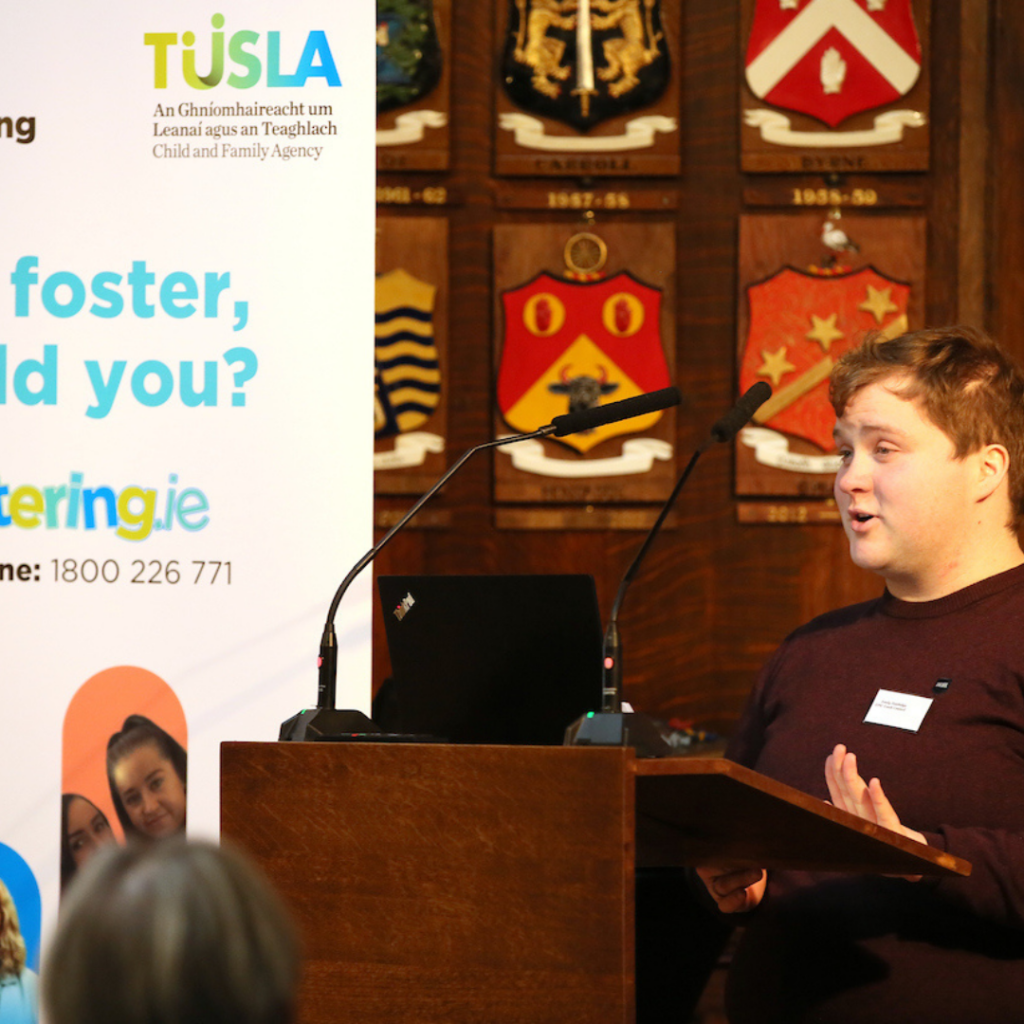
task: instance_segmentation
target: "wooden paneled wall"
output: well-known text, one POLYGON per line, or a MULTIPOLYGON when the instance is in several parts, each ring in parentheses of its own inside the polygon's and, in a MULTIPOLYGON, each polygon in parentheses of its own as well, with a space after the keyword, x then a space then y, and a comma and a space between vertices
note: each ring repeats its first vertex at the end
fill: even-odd
MULTIPOLYGON (((725 728, 735 719, 760 665, 788 632, 815 614, 880 593, 881 582, 851 565, 839 526, 740 525, 735 520, 731 449, 720 445, 703 457, 679 505, 677 526, 663 534, 628 596, 621 619, 627 698, 640 710, 725 728)), ((924 190, 928 222, 927 324, 956 323, 961 315, 987 327, 1024 357, 1024 340, 1016 322, 1024 261, 1024 198, 1020 185, 1024 151, 1024 11, 1014 0, 933 0, 931 39, 931 172, 896 176, 924 190)), ((680 469, 711 423, 729 407, 736 396, 737 228, 744 188, 757 180, 739 171, 738 83, 741 67, 738 0, 662 0, 681 22, 677 68, 682 107, 682 172, 656 184, 679 193, 674 214, 629 213, 629 220, 675 216, 677 231, 677 382, 686 398, 677 420, 680 469)), ((453 0, 452 170, 444 174, 381 175, 381 184, 446 184, 455 201, 443 210, 381 210, 389 216, 446 215, 450 223, 450 307, 448 449, 450 458, 491 436, 494 392, 491 229, 494 224, 541 220, 574 224, 574 215, 499 210, 495 196, 503 183, 492 175, 493 93, 499 47, 492 2, 453 0)), ((490 460, 480 454, 451 482, 434 507, 446 511, 450 525, 406 530, 377 559, 377 573, 590 572, 596 579, 603 614, 607 615, 622 574, 643 538, 638 531, 522 531, 495 528, 490 460)), ((379 608, 374 627, 375 686, 389 671, 379 608)), ((409 499, 377 498, 377 516, 409 506, 409 499)), ((602 188, 630 187, 630 182, 602 178, 602 188)))

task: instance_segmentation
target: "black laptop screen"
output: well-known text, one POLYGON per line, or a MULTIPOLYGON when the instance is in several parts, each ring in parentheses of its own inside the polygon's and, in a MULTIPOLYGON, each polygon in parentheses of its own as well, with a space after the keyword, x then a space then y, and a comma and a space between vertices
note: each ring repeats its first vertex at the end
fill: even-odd
POLYGON ((449 576, 381 576, 378 581, 392 670, 374 702, 374 720, 387 731, 433 735, 454 743, 561 744, 565 728, 578 717, 600 707, 601 624, 593 578, 587 575, 457 575, 449 576))

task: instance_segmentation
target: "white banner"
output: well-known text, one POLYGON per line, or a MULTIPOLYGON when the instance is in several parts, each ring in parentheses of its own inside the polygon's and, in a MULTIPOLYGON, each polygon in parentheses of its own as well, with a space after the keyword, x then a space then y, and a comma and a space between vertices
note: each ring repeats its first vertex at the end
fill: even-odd
MULTIPOLYGON (((43 933, 55 920, 59 888, 61 796, 73 781, 120 837, 115 793, 107 783, 106 744, 129 715, 145 715, 187 749, 187 826, 189 834, 217 835, 220 741, 276 738, 280 722, 316 700, 316 658, 325 612, 339 580, 372 543, 372 391, 375 81, 373 0, 209 5, 192 2, 93 6, 38 0, 6 6, 0 17, 0 594, 4 653, 0 679, 0 854, 27 863, 41 890, 43 933), (158 719, 162 683, 177 695, 186 727, 158 719), (88 713, 64 717, 75 696, 88 713), (106 698, 78 692, 89 679, 106 698)), ((339 614, 339 706, 368 710, 370 691, 370 574, 350 592, 339 614)))

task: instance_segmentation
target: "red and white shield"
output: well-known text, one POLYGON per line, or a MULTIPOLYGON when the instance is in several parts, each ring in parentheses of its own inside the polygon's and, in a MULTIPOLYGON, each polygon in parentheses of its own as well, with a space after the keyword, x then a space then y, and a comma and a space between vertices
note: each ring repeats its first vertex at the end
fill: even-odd
POLYGON ((909 0, 757 0, 745 64, 747 82, 754 95, 768 104, 808 114, 833 127, 852 115, 890 104, 908 93, 920 76, 921 48, 909 0))
MULTIPOLYGON (((661 291, 623 271, 600 281, 582 283, 559 279, 543 271, 526 284, 502 293, 506 328, 496 391, 504 421, 516 431, 533 431, 574 407, 593 407, 669 386, 669 375, 660 335, 661 291)), ((560 439, 582 454, 610 436, 649 429, 662 415, 657 412, 560 439)))
POLYGON ((828 396, 828 377, 835 362, 845 351, 857 347, 871 331, 893 337, 906 331, 910 286, 886 277, 870 266, 848 274, 833 276, 815 275, 787 267, 766 280, 749 287, 750 327, 740 367, 740 390, 742 394, 759 379, 770 382, 774 394, 755 416, 755 421, 784 434, 806 439, 828 453, 834 449, 832 434, 835 418, 828 396))

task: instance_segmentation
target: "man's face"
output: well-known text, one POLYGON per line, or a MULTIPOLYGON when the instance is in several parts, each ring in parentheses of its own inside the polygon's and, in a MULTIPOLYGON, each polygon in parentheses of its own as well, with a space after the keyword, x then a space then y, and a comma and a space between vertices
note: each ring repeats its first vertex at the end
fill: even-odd
POLYGON ((899 397, 901 379, 897 377, 866 386, 854 394, 836 425, 836 442, 843 461, 835 479, 834 492, 855 564, 881 574, 894 596, 912 600, 925 600, 950 592, 949 584, 961 574, 971 553, 969 541, 971 518, 977 514, 972 483, 978 479, 979 454, 956 460, 953 443, 924 413, 918 402, 899 397))

